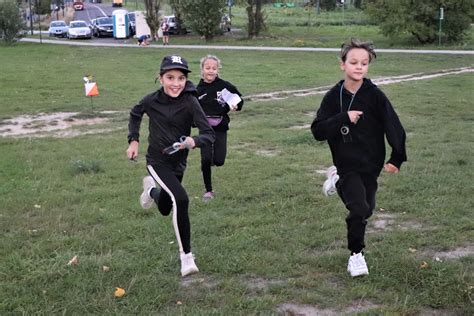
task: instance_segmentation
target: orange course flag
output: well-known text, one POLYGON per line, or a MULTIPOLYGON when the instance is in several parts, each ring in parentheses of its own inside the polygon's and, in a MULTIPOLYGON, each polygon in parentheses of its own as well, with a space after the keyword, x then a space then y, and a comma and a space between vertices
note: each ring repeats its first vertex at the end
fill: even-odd
POLYGON ((93 82, 94 83, 85 83, 85 92, 86 96, 90 96, 90 97, 94 96, 98 96, 99 94, 97 83, 93 82))

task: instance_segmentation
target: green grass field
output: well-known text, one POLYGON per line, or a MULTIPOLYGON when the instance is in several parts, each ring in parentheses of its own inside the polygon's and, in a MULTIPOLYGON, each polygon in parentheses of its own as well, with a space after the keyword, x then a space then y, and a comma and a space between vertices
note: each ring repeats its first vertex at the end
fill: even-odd
MULTIPOLYGON (((191 201, 192 246, 201 273, 183 280, 179 274, 179 260, 170 218, 140 208, 138 201, 145 169, 143 156, 146 146, 143 141, 138 164, 125 159, 128 109, 143 96, 155 88, 154 75, 163 56, 177 50, 86 48, 24 43, 10 47, 0 46, 0 109, 0 132, 7 119, 26 114, 74 112, 81 118, 102 117, 108 119, 99 125, 73 127, 79 137, 1 137, 0 184, 0 260, 0 314, 216 314, 220 315, 295 314, 307 311, 317 314, 473 315, 473 250, 472 153, 473 143, 473 72, 381 86, 394 105, 407 131, 408 160, 400 174, 380 176, 377 209, 369 224, 366 255, 371 275, 354 280, 346 273, 345 209, 337 197, 325 198, 320 189, 325 176, 320 172, 332 164, 327 144, 314 141, 308 127, 323 95, 246 102, 243 111, 232 117, 227 162, 213 171, 217 199, 203 205, 199 151, 192 151, 184 181, 191 201), (94 74, 101 94, 91 102, 84 94, 82 76, 94 74), (126 294, 121 298, 114 298, 115 287, 125 288, 126 294), (77 254, 78 265, 68 266, 68 261, 77 254)), ((223 61, 222 77, 234 83, 245 96, 259 93, 333 85, 342 76, 334 53, 207 51, 190 49, 178 51, 190 61, 191 80, 198 82, 198 59, 208 53, 217 54, 223 61)), ((439 55, 380 54, 369 70, 370 79, 417 73, 437 73, 446 69, 474 66, 473 56, 439 55)), ((142 128, 144 141, 147 128, 142 128)))

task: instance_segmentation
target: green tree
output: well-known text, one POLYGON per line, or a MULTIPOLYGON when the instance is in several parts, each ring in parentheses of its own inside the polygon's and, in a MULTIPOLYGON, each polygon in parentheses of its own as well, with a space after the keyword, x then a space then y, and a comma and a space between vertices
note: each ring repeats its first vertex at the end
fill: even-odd
POLYGON ((156 39, 158 28, 159 30, 160 22, 160 17, 159 12, 161 5, 161 1, 159 0, 144 0, 145 10, 145 19, 150 29, 152 39, 156 39))
POLYGON ((247 29, 249 38, 254 38, 259 36, 260 32, 266 29, 265 21, 266 17, 264 12, 262 8, 262 0, 247 0, 247 8, 248 24, 247 29))
POLYGON ((195 32, 200 35, 205 37, 206 41, 212 40, 214 36, 220 33, 220 22, 226 5, 225 1, 219 0, 180 0, 186 26, 191 28, 195 32))
POLYGON ((388 37, 394 37, 406 33, 410 34, 422 44, 435 42, 439 36, 438 32, 439 28, 439 15, 440 7, 444 7, 444 17, 442 30, 444 35, 448 41, 455 42, 461 41, 467 34, 471 21, 470 14, 473 10, 474 2, 471 0, 425 0, 421 1, 405 0, 366 0, 365 11, 372 20, 378 24, 383 34, 388 37))
POLYGON ((21 31, 26 27, 21 17, 19 7, 16 2, 9 2, 0 2, 0 35, 7 44, 11 44, 15 42, 23 36, 21 31))

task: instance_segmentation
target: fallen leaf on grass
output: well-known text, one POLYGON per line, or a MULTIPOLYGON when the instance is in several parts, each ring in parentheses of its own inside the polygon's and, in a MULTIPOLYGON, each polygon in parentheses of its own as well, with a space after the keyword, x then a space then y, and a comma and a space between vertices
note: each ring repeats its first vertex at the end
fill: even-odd
POLYGON ((123 297, 125 294, 125 290, 121 288, 117 287, 116 288, 116 289, 114 293, 114 296, 118 298, 123 297))
POLYGON ((78 263, 78 256, 76 255, 66 264, 69 266, 73 265, 77 265, 78 263))
POLYGON ((422 269, 426 269, 429 268, 429 264, 425 261, 424 261, 420 264, 420 268, 422 269))

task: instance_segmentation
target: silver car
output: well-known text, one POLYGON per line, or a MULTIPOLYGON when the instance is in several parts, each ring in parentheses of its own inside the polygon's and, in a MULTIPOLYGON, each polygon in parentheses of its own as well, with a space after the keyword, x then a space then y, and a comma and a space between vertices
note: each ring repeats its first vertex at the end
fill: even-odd
POLYGON ((66 37, 68 32, 68 27, 65 21, 57 20, 59 21, 53 21, 51 22, 48 30, 49 36, 66 37))
POLYGON ((85 38, 90 39, 92 38, 92 32, 91 30, 85 21, 81 20, 70 21, 68 32, 67 35, 69 39, 85 38))

